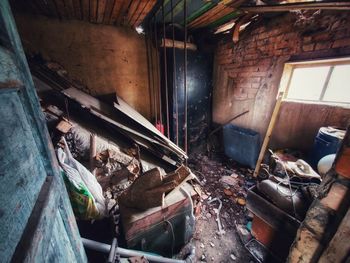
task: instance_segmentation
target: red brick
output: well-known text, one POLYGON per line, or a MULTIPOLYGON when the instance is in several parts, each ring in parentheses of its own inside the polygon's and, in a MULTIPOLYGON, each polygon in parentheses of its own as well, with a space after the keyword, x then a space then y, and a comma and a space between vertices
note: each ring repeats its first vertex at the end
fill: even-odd
POLYGON ((338 183, 334 183, 331 188, 327 196, 320 201, 323 205, 336 211, 338 210, 342 203, 345 198, 348 198, 348 189, 347 187, 343 185, 338 183))
POLYGON ((336 40, 333 44, 332 46, 333 48, 344 47, 350 46, 350 36, 349 38, 345 38, 336 40))
POLYGON ((315 50, 319 50, 330 49, 332 45, 332 42, 319 42, 321 43, 317 43, 315 49, 315 50))
POLYGON ((303 45, 302 50, 306 52, 313 51, 315 46, 315 44, 306 44, 308 45, 303 45))

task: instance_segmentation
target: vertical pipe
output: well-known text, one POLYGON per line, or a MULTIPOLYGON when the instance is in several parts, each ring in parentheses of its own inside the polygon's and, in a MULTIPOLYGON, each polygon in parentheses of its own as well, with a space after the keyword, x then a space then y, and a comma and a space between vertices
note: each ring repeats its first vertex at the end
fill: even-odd
POLYGON ((164 6, 164 0, 163 0, 161 8, 162 10, 163 29, 163 39, 164 43, 163 48, 164 68, 164 72, 165 88, 165 93, 166 111, 166 124, 167 136, 169 139, 169 109, 168 90, 167 69, 167 58, 165 41, 166 37, 165 25, 164 6))
MULTIPOLYGON (((158 95, 159 113, 159 120, 161 127, 163 122, 162 114, 162 110, 161 95, 161 88, 160 77, 160 73, 158 69, 157 70, 157 85, 158 95)), ((158 66, 160 63, 159 59, 158 40, 158 36, 156 19, 155 17, 155 24, 154 22, 155 32, 155 40, 156 58, 156 62, 158 66)))
POLYGON ((188 150, 188 138, 187 129, 188 131, 187 122, 188 122, 187 117, 187 99, 188 101, 187 94, 187 45, 186 47, 187 41, 187 2, 188 1, 184 0, 184 98, 185 102, 184 119, 184 134, 185 140, 184 149, 187 154, 188 150))
MULTIPOLYGON (((155 73, 153 55, 153 48, 152 41, 153 35, 152 26, 153 26, 151 21, 149 27, 150 34, 149 38, 150 42, 150 58, 152 82, 152 101, 154 109, 155 123, 156 125, 158 122, 158 109, 156 97, 155 78, 155 73)), ((154 24, 154 18, 152 21, 153 21, 154 24)))
POLYGON ((146 48, 147 61, 148 69, 148 79, 149 95, 150 109, 150 113, 151 117, 155 117, 155 112, 153 98, 153 82, 152 84, 153 78, 153 68, 151 60, 152 48, 151 40, 150 35, 151 32, 150 27, 150 22, 148 22, 146 26, 147 26, 145 38, 146 48))
POLYGON ((170 0, 171 10, 171 17, 172 31, 173 49, 172 47, 173 55, 173 85, 174 97, 173 101, 175 102, 175 114, 176 118, 175 127, 175 141, 176 145, 179 145, 179 138, 178 140, 179 134, 179 126, 178 115, 179 117, 178 110, 178 98, 176 82, 176 65, 175 46, 175 32, 174 23, 173 0, 170 0))

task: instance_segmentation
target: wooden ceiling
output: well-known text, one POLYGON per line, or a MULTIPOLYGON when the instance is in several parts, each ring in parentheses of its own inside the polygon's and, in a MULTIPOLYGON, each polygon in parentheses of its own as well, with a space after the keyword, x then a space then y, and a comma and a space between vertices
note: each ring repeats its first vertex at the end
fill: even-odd
POLYGON ((227 0, 9 0, 14 11, 48 16, 60 19, 77 19, 99 24, 107 24, 111 25, 136 27, 140 25, 144 22, 148 22, 162 24, 163 22, 166 24, 172 23, 184 26, 184 6, 186 2, 186 20, 188 28, 192 30, 203 28, 215 30, 221 26, 246 16, 255 17, 250 14, 255 14, 269 12, 287 12, 291 10, 329 9, 344 10, 350 10, 349 0, 336 2, 325 0, 227 0))
POLYGON ((88 21, 92 23, 103 24, 128 26, 135 27, 139 26, 147 15, 152 9, 158 0, 12 0, 11 5, 14 10, 15 11, 40 15, 62 19, 75 19, 88 21))

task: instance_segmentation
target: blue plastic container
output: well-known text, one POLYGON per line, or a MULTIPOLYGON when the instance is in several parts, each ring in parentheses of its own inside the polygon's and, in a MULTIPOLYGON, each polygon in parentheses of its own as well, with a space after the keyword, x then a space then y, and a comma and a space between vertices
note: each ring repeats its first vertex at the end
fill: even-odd
POLYGON ((314 168, 316 168, 318 163, 321 158, 327 155, 336 153, 341 144, 343 137, 344 139, 345 131, 343 130, 338 129, 331 127, 321 127, 318 132, 314 140, 314 143, 309 155, 309 161, 310 165, 314 168))
POLYGON ((255 131, 239 127, 232 124, 228 124, 223 127, 223 131, 224 147, 225 155, 243 165, 250 166, 248 167, 254 168, 256 164, 259 152, 260 144, 260 137, 259 133, 255 132, 255 131))

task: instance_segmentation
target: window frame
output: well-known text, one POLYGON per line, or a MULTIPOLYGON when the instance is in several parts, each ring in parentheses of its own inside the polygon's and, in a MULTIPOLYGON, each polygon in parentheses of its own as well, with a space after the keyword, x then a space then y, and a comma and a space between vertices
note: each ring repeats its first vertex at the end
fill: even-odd
POLYGON ((341 58, 324 59, 318 60, 296 61, 287 62, 284 64, 284 68, 281 79, 280 83, 279 92, 277 93, 283 92, 282 100, 285 101, 306 103, 315 104, 319 104, 339 106, 345 106, 350 108, 350 103, 346 102, 341 102, 327 101, 323 100, 325 94, 328 87, 329 82, 335 66, 344 65, 350 65, 350 57, 339 57, 341 58), (319 67, 322 66, 328 66, 330 67, 327 74, 319 99, 317 100, 302 99, 288 98, 288 94, 293 74, 296 68, 304 68, 319 67))

